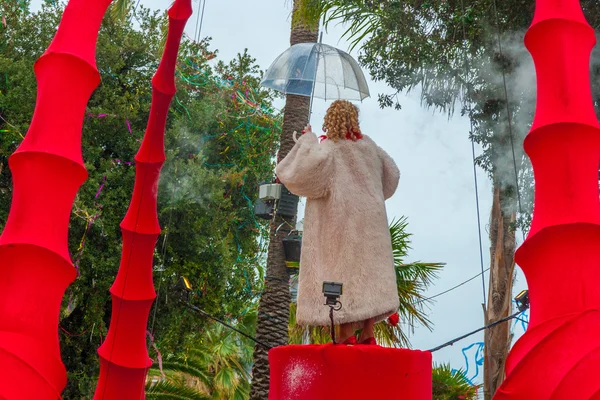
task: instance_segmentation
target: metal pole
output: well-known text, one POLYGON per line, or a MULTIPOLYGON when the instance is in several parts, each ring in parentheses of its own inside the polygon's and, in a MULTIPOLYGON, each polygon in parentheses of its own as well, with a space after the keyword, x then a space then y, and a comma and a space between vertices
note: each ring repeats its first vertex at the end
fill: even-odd
POLYGON ((316 82, 316 78, 318 66, 318 57, 320 56, 316 55, 317 59, 315 69, 315 74, 313 79, 312 90, 311 88, 310 104, 309 123, 310 125, 310 121, 312 114, 312 109, 314 97, 314 91, 316 82))
MULTIPOLYGON (((319 45, 319 52, 317 55, 317 59, 315 67, 315 73, 314 77, 313 82, 310 99, 309 126, 312 115, 312 111, 314 96, 314 91, 315 87, 318 68, 321 48, 319 45)), ((320 35, 319 44, 322 44, 323 35, 323 31, 321 29, 320 35)))

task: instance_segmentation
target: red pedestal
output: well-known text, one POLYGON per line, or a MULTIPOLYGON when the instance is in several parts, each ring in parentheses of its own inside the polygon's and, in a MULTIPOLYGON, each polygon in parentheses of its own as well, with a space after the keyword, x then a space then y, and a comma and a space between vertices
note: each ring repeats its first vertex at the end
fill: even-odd
POLYGON ((327 345, 297 345, 274 348, 269 352, 270 372, 271 370, 269 400, 346 400, 381 399, 432 400, 432 358, 430 352, 401 349, 394 349, 375 346, 350 346, 329 344, 327 345))

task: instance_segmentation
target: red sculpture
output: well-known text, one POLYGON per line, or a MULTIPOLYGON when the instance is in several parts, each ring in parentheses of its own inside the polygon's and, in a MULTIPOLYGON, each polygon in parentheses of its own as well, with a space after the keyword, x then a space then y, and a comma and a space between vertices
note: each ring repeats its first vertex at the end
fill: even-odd
POLYGON ((598 185, 598 174, 600 155, 600 128, 594 111, 590 86, 589 65, 590 53, 595 43, 594 31, 587 23, 577 0, 538 0, 534 20, 525 38, 525 43, 535 61, 537 76, 537 108, 533 126, 523 145, 534 166, 536 190, 534 217, 529 235, 516 254, 516 261, 522 267, 528 281, 531 312, 528 330, 515 345, 507 358, 506 367, 507 378, 495 395, 496 400, 568 399, 573 400, 600 399, 600 381, 597 375, 600 368, 600 233, 600 207, 598 185))
POLYGON ((174 76, 180 42, 186 23, 192 12, 191 0, 176 0, 168 12, 169 28, 164 52, 157 71, 152 80, 152 101, 147 129, 139 151, 135 158, 136 164, 136 179, 129 209, 121 225, 123 240, 122 258, 118 274, 110 290, 113 302, 110 328, 105 341, 98 350, 101 360, 100 376, 94 399, 111 400, 143 399, 146 373, 152 362, 148 355, 146 343, 146 329, 150 310, 155 297, 152 275, 155 244, 161 231, 157 214, 157 194, 160 172, 166 158, 164 150, 164 136, 167 117, 171 101, 176 91, 174 76))
POLYGON ((81 151, 81 136, 85 110, 90 96, 101 80, 95 62, 96 40, 103 16, 111 0, 71 0, 66 7, 56 34, 48 49, 37 61, 34 68, 38 84, 38 91, 35 112, 27 135, 15 153, 9 159, 14 185, 11 210, 0 241, 0 399, 13 400, 31 400, 58 399, 67 382, 67 375, 60 356, 58 326, 61 301, 67 287, 76 278, 76 270, 71 261, 68 249, 68 229, 72 205, 78 189, 87 178, 81 151))

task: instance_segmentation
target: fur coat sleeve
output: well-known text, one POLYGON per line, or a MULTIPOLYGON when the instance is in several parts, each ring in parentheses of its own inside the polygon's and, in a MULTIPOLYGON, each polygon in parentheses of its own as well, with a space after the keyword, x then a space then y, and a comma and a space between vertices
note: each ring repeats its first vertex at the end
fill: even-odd
POLYGON ((399 184, 400 172, 396 164, 392 158, 381 148, 377 146, 377 152, 380 159, 382 163, 383 169, 382 179, 384 199, 387 200, 393 196, 399 184))
POLYGON ((276 173, 281 182, 294 194, 312 199, 316 199, 326 196, 328 191, 333 174, 334 164, 328 150, 319 144, 316 134, 312 132, 308 132, 299 138, 296 144, 287 156, 278 165, 276 169, 276 173))

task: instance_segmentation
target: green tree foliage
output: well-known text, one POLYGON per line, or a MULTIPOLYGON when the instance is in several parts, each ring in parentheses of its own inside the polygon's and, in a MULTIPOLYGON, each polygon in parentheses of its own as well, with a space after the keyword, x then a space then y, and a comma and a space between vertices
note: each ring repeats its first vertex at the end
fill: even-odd
MULTIPOLYGON (((253 206, 259 182, 272 177, 281 121, 271 107, 271 94, 259 88, 260 72, 253 59, 245 51, 229 63, 214 63, 216 54, 203 45, 183 40, 177 72, 177 93, 168 118, 166 139, 167 159, 159 186, 159 218, 163 230, 155 255, 155 285, 158 295, 149 323, 159 349, 165 354, 176 353, 186 348, 188 332, 200 332, 206 321, 192 316, 176 300, 174 285, 182 274, 190 280, 195 292, 192 302, 204 310, 224 319, 246 315, 262 289, 262 254, 265 225, 254 218, 253 206)), ((69 382, 64 399, 86 399, 93 393, 98 370, 97 348, 105 338, 111 313, 110 287, 118 270, 121 254, 121 237, 119 225, 127 210, 133 186, 135 167, 131 163, 145 131, 151 99, 151 80, 159 61, 167 25, 165 14, 138 7, 129 21, 106 16, 98 39, 97 63, 103 80, 89 102, 84 123, 82 150, 89 176, 75 200, 70 228, 69 247, 81 274, 66 292, 60 324, 63 359, 69 372, 69 382)), ((0 8, 7 25, 0 26, 0 228, 4 225, 10 206, 12 186, 8 157, 17 147, 28 129, 35 104, 36 88, 32 65, 48 46, 61 16, 62 6, 48 3, 37 13, 30 12, 28 0, 22 3, 8 2, 0 8)))

